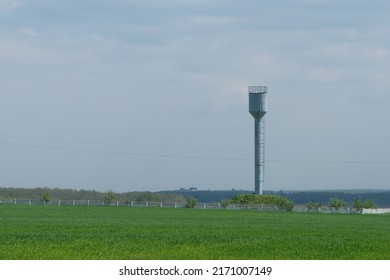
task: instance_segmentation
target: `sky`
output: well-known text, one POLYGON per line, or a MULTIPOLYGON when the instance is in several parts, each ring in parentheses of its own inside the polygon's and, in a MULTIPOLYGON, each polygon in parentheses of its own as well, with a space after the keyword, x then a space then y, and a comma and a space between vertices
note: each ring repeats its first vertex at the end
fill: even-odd
POLYGON ((390 2, 385 0, 364 1, 360 0, 255 0, 142 0, 0 0, 0 187, 42 187, 126 191, 155 191, 194 187, 213 190, 240 189, 250 190, 254 188, 254 121, 248 110, 248 85, 268 85, 268 111, 265 117, 265 174, 264 191, 344 189, 390 189, 390 78, 390 2))

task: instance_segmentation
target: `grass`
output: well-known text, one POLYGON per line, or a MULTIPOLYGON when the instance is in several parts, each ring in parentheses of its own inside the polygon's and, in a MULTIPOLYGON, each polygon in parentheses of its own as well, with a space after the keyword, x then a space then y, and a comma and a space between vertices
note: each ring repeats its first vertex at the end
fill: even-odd
POLYGON ((168 260, 179 259, 274 259, 368 259, 390 259, 390 215, 329 214, 286 212, 265 212, 241 210, 219 210, 117 207, 17 205, 0 205, 0 259, 9 260, 21 259, 26 260, 44 259, 71 260, 87 259, 94 260, 103 259, 107 260, 134 259, 164 259, 168 260))

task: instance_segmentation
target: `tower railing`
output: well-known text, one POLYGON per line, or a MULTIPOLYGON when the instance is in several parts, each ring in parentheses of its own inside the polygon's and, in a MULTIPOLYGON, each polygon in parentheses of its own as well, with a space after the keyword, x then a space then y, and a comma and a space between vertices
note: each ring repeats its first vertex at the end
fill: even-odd
POLYGON ((249 93, 267 93, 268 89, 267 86, 249 86, 248 89, 249 93))

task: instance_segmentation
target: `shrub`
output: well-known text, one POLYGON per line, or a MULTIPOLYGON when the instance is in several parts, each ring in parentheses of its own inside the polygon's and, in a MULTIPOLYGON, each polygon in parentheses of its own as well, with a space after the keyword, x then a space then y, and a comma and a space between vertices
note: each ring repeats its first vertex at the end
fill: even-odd
POLYGON ((312 202, 308 202, 306 205, 307 210, 317 210, 323 205, 319 202, 315 202, 311 201, 312 202))
POLYGON ((343 200, 336 197, 332 197, 330 200, 329 205, 329 207, 335 208, 337 210, 341 208, 346 208, 348 207, 348 203, 343 200))
POLYGON ((283 197, 275 195, 268 195, 246 194, 242 194, 234 197, 227 202, 227 204, 258 204, 275 205, 281 208, 283 208, 289 211, 293 209, 294 205, 293 201, 283 197))
POLYGON ((197 201, 194 197, 190 196, 189 196, 187 200, 186 207, 187 208, 195 208, 196 204, 197 206, 197 201))
POLYGON ((47 203, 50 201, 50 196, 48 191, 47 191, 43 193, 42 198, 46 204, 47 203))
POLYGON ((104 198, 104 203, 105 205, 109 205, 115 200, 115 196, 112 190, 110 190, 106 192, 104 198))
POLYGON ((365 209, 371 209, 376 208, 375 204, 374 204, 373 200, 368 199, 370 200, 363 201, 359 198, 361 197, 356 197, 354 200, 353 204, 353 208, 357 210, 358 211, 362 211, 363 207, 365 209))
POLYGON ((371 209, 376 208, 376 206, 373 201, 374 200, 367 200, 363 202, 363 208, 367 209, 371 209))

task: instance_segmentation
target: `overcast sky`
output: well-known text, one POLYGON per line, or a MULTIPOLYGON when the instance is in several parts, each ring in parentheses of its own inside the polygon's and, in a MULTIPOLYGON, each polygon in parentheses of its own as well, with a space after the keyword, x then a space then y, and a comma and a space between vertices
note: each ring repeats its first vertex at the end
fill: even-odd
POLYGON ((268 85, 268 112, 266 116, 266 168, 264 190, 384 188, 390 189, 390 2, 386 0, 298 0, 294 1, 224 0, 0 0, 0 187, 56 187, 119 192, 145 190, 153 191, 191 187, 202 189, 254 189, 253 146, 253 118, 248 112, 248 85, 268 85))

